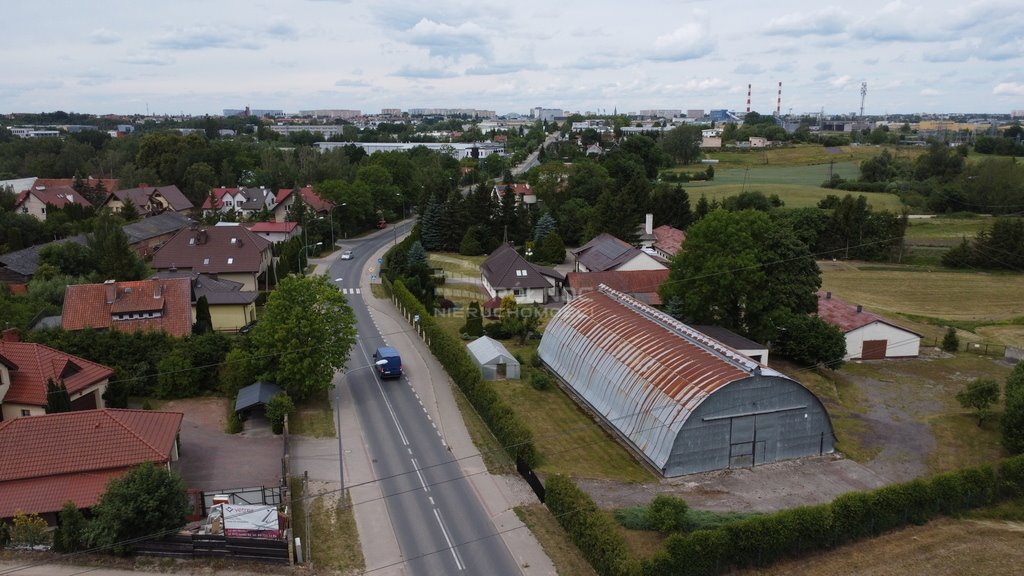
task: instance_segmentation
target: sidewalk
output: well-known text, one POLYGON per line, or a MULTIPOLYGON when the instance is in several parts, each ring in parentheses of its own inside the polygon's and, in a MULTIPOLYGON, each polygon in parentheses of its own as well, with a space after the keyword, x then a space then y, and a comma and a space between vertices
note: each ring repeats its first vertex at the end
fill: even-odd
MULTIPOLYGON (((470 437, 452 394, 450 379, 424 343, 415 333, 390 300, 374 298, 368 273, 360 273, 360 289, 374 322, 389 344, 398 350, 405 364, 409 365, 408 380, 420 397, 475 492, 480 499, 499 533, 525 576, 556 575, 555 567, 533 535, 517 517, 513 507, 537 502, 527 483, 517 476, 498 476, 489 474, 470 437)), ((367 571, 379 569, 378 574, 404 574, 397 544, 378 485, 374 480, 372 468, 358 424, 358 416, 342 386, 342 433, 345 440, 345 484, 355 486, 350 490, 367 571)), ((326 274, 331 262, 326 259, 317 263, 315 274, 326 274)), ((386 246, 371 257, 370 262, 375 262, 390 246, 386 246)))

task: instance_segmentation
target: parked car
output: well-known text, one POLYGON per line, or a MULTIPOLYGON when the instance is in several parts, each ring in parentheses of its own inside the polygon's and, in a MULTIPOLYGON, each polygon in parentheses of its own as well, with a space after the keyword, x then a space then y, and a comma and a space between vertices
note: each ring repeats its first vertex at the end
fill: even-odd
POLYGON ((340 259, 345 260, 349 260, 353 259, 353 254, 351 250, 346 250, 341 253, 340 259))

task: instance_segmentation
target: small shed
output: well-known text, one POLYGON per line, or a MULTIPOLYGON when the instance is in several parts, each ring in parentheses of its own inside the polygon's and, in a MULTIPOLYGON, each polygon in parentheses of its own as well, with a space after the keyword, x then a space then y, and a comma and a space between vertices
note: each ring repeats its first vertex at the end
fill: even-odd
POLYGON ((520 364, 512 354, 498 341, 486 336, 482 336, 467 345, 468 350, 475 363, 480 367, 482 376, 485 380, 508 379, 520 379, 520 364))
POLYGON ((256 407, 265 406, 273 397, 282 392, 281 388, 274 383, 260 381, 243 388, 237 394, 235 405, 235 413, 246 413, 256 407))

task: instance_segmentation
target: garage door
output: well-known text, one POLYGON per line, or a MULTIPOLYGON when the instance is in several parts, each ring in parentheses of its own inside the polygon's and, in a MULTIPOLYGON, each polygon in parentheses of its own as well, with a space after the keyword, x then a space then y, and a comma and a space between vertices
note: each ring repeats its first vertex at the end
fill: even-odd
POLYGON ((863 342, 861 359, 884 359, 886 355, 887 341, 885 340, 867 340, 863 342))
POLYGON ((93 392, 73 400, 71 407, 73 411, 88 410, 92 410, 97 408, 96 393, 93 392))

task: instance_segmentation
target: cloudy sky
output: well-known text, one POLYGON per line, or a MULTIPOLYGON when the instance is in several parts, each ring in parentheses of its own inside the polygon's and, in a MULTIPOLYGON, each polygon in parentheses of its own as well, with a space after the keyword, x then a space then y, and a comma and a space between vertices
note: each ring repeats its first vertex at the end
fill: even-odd
POLYGON ((775 110, 777 83, 783 82, 782 111, 846 113, 859 110, 861 81, 869 84, 864 113, 935 112, 1005 113, 1024 108, 1024 11, 1019 0, 842 1, 518 0, 504 2, 419 0, 173 0, 3 1, 4 30, 0 37, 0 113, 62 110, 92 113, 151 113, 219 114, 224 108, 306 109, 341 108, 377 113, 381 108, 464 107, 523 113, 536 106, 579 111, 716 108, 745 111, 747 84, 753 85, 752 109, 768 114, 775 110))

